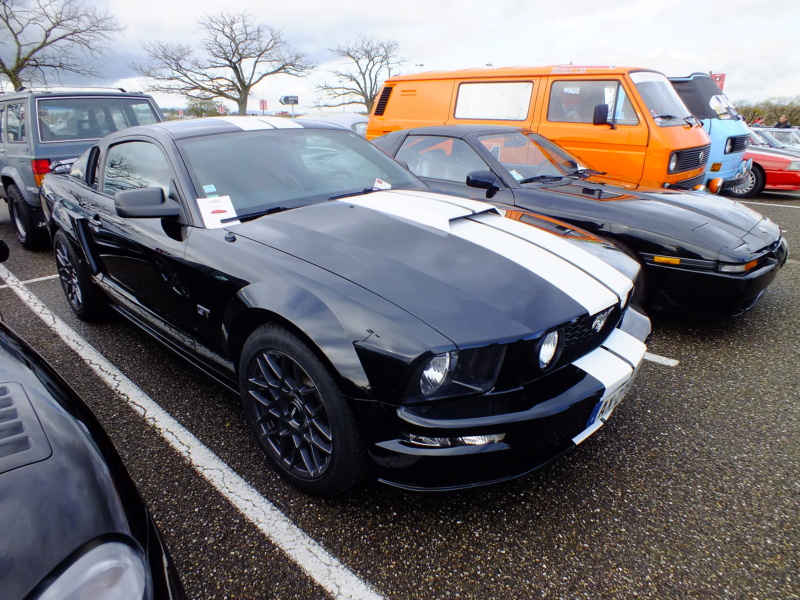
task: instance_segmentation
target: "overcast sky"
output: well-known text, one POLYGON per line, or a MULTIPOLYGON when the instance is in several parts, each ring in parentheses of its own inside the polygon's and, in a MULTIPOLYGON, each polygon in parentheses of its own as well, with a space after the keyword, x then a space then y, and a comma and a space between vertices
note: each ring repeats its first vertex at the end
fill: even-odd
MULTIPOLYGON (((404 0, 396 2, 307 0, 275 2, 250 0, 96 0, 97 7, 106 7, 127 29, 112 46, 102 71, 109 78, 104 83, 142 90, 145 85, 126 65, 147 60, 140 45, 144 41, 198 42, 202 35, 197 19, 223 10, 251 13, 257 22, 281 29, 293 47, 319 66, 309 78, 272 77, 257 89, 249 109, 256 110, 259 98, 267 99, 269 111, 281 108, 277 99, 285 95, 299 96, 298 113, 310 109, 318 97, 313 86, 336 66, 328 48, 365 34, 375 38, 396 40, 405 63, 400 73, 492 66, 540 66, 564 64, 633 66, 656 69, 672 77, 699 71, 726 74, 725 93, 734 101, 800 96, 800 2, 796 0, 674 0, 663 2, 651 0, 546 0, 404 0)), ((162 107, 185 105, 178 98, 157 97, 162 107)))

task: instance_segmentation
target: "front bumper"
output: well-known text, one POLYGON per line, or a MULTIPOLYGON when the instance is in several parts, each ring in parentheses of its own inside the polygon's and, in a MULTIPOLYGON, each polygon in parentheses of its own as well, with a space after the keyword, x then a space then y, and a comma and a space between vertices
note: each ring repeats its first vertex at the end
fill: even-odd
POLYGON ((649 319, 631 307, 621 324, 601 346, 571 364, 518 389, 484 394, 478 397, 416 406, 394 407, 374 405, 369 419, 372 433, 381 432, 371 442, 371 456, 379 471, 379 479, 385 483, 410 490, 450 490, 485 485, 521 476, 539 467, 585 440, 605 423, 630 388, 645 352, 644 341, 650 331, 649 319), (421 445, 409 439, 470 440, 447 447, 421 445))
POLYGON ((713 271, 691 270, 665 265, 647 263, 645 269, 647 285, 649 289, 648 305, 650 309, 698 316, 731 317, 739 316, 757 304, 788 258, 788 245, 782 237, 774 248, 758 268, 748 273, 734 274, 713 271))

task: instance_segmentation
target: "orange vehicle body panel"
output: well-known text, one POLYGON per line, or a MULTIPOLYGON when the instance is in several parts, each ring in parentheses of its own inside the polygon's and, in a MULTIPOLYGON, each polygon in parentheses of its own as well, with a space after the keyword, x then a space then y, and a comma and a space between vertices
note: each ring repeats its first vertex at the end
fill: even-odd
MULTIPOLYGON (((483 123, 519 126, 533 130, 557 143, 578 157, 588 167, 605 173, 602 180, 631 188, 650 188, 692 179, 704 175, 705 165, 669 175, 667 167, 672 151, 701 147, 710 144, 709 135, 698 125, 680 125, 661 127, 653 119, 629 76, 631 72, 649 70, 623 67, 584 67, 567 65, 559 67, 520 67, 433 72, 393 77, 386 81, 380 97, 388 96, 382 106, 378 101, 368 123, 367 138, 371 139, 396 130, 432 125, 467 123, 483 123), (638 122, 634 125, 620 124, 613 128, 609 125, 595 125, 590 122, 558 122, 547 120, 552 87, 555 82, 563 84, 572 80, 577 82, 590 80, 618 82, 626 94, 638 122), (520 111, 511 118, 492 119, 457 116, 457 103, 460 86, 466 83, 528 83, 532 87, 527 113, 520 104, 520 111)), ((569 109, 567 97, 564 108, 569 109)))

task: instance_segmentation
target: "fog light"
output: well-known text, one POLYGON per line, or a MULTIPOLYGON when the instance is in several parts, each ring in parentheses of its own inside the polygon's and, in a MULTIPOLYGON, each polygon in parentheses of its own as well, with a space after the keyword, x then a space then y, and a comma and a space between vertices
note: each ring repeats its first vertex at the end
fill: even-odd
POLYGON ((443 438, 424 436, 413 434, 407 434, 406 437, 409 443, 420 446, 438 448, 445 448, 463 446, 476 446, 487 445, 502 442, 506 436, 504 432, 499 434, 493 434, 477 436, 469 436, 449 438, 443 438))

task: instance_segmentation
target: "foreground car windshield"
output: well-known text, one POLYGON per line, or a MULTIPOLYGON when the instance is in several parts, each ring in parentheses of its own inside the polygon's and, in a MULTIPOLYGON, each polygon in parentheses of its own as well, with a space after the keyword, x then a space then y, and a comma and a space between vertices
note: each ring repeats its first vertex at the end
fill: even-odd
POLYGON ((479 140, 508 171, 518 182, 525 182, 552 177, 561 177, 574 174, 585 167, 560 149, 538 136, 529 137, 520 132, 480 135, 479 140))
POLYGON ((376 189, 422 187, 420 182, 377 148, 367 144, 355 134, 344 130, 290 129, 278 131, 252 131, 191 138, 178 143, 199 197, 228 196, 238 215, 307 205, 355 192, 376 189))

